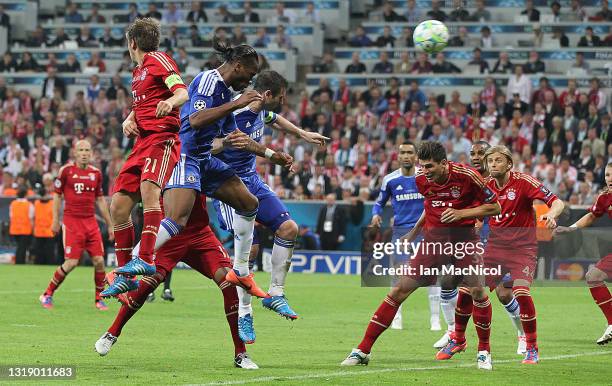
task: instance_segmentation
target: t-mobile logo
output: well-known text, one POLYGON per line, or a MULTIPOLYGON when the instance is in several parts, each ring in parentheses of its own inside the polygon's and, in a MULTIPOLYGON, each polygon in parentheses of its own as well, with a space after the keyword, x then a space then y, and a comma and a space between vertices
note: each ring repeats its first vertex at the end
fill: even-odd
POLYGON ((80 195, 85 188, 84 183, 75 183, 74 186, 75 192, 80 195))

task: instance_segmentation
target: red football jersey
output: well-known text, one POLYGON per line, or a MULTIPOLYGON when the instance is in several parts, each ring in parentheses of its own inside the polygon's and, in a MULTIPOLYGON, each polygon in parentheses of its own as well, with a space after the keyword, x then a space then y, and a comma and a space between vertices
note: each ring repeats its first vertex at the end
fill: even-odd
POLYGON ((534 200, 540 200, 550 207, 557 197, 538 180, 531 176, 521 172, 511 171, 508 181, 502 188, 498 187, 495 179, 491 178, 487 178, 487 185, 491 190, 497 194, 499 202, 501 206, 501 213, 490 218, 489 224, 491 228, 498 227, 514 227, 519 228, 536 227, 535 211, 533 207, 534 200))
POLYGON ((71 162, 61 168, 58 176, 55 181, 55 192, 64 196, 65 202, 64 215, 70 217, 86 218, 95 216, 95 203, 98 196, 103 196, 102 185, 102 176, 99 169, 89 165, 84 169, 79 168, 77 165, 71 162))
POLYGON ((178 133, 180 126, 180 109, 176 108, 163 118, 156 118, 156 111, 158 103, 171 97, 176 89, 186 87, 182 80, 177 66, 173 59, 165 53, 158 51, 145 53, 142 65, 135 67, 133 71, 132 87, 133 109, 137 125, 140 131, 140 137, 145 137, 151 134, 165 132, 178 133))
POLYGON ((490 217, 489 224, 491 231, 488 239, 490 244, 506 246, 510 245, 515 248, 523 247, 528 248, 537 248, 536 214, 533 205, 534 200, 540 200, 550 207, 557 197, 539 181, 530 175, 519 172, 511 171, 508 181, 502 188, 498 187, 496 180, 490 177, 487 180, 487 186, 496 193, 502 209, 499 215, 490 217))
POLYGON ((425 198, 424 204, 425 210, 425 229, 431 229, 439 227, 473 227, 475 223, 475 219, 466 219, 458 222, 450 223, 442 223, 440 220, 442 214, 447 208, 459 209, 463 209, 476 207, 485 203, 493 203, 497 201, 497 197, 495 193, 488 188, 478 171, 472 168, 453 162, 449 161, 449 174, 446 182, 440 185, 432 181, 428 181, 422 171, 417 171, 416 178, 416 184, 419 191, 425 198))
POLYGON ((612 219, 612 191, 606 191, 603 192, 598 196, 596 201, 592 207, 588 210, 592 213, 597 217, 601 217, 607 212, 608 216, 612 219))

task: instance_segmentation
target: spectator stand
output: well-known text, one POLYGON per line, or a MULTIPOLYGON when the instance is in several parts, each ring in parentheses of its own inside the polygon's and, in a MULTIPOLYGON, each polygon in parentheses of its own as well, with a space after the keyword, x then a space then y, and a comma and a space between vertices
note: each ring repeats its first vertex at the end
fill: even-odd
MULTIPOLYGON (((312 24, 293 24, 285 28, 285 32, 291 37, 294 47, 300 47, 297 51, 298 59, 301 64, 311 64, 314 56, 321 56, 323 52, 323 37, 322 32, 319 26, 312 24)), ((54 39, 56 28, 63 28, 66 34, 73 38, 79 35, 80 29, 84 24, 72 24, 56 23, 43 25, 44 32, 48 39, 54 39)), ((250 44, 255 38, 255 34, 258 27, 265 27, 267 34, 274 35, 277 30, 277 26, 272 26, 260 23, 258 24, 246 23, 241 25, 242 30, 247 37, 247 40, 250 44)), ((222 24, 198 24, 198 31, 202 37, 208 36, 211 40, 215 30, 218 28, 224 28, 227 32, 229 37, 231 37, 231 30, 236 25, 229 23, 222 24)), ((102 24, 88 24, 91 33, 96 39, 103 35, 104 29, 108 25, 102 24)), ((180 37, 184 38, 185 42, 189 41, 190 24, 186 23, 177 26, 177 32, 180 37)), ((123 36, 127 23, 120 24, 112 24, 111 33, 116 36, 123 36)), ((163 25, 162 30, 162 39, 167 36, 167 32, 171 26, 167 25, 163 25)), ((267 47, 273 50, 272 44, 267 47)))
MULTIPOLYGON (((489 62, 489 68, 492 69, 501 52, 507 52, 510 60, 514 65, 527 63, 530 52, 537 51, 540 59, 546 64, 546 75, 560 74, 564 75, 568 73, 575 61, 577 52, 583 53, 585 61, 589 62, 591 69, 591 74, 606 75, 609 71, 606 65, 612 63, 612 50, 606 47, 594 48, 565 48, 561 50, 540 48, 482 49, 481 58, 489 62)), ((335 47, 334 56, 337 63, 342 72, 350 64, 353 53, 358 51, 360 59, 370 71, 379 60, 380 52, 387 52, 391 63, 399 60, 404 52, 409 52, 411 64, 415 61, 418 52, 414 49, 398 48, 391 49, 381 48, 367 48, 335 47)), ((457 48, 449 47, 443 51, 446 60, 450 61, 465 71, 466 67, 473 57, 473 48, 457 48)))
MULTIPOLYGON (((322 78, 328 79, 331 89, 337 88, 340 80, 344 79, 352 91, 366 90, 372 81, 382 88, 388 87, 391 78, 397 78, 401 87, 407 87, 414 80, 428 93, 441 94, 445 95, 448 102, 452 91, 459 91, 464 100, 472 93, 479 92, 483 89, 485 78, 491 76, 498 86, 505 90, 510 75, 481 75, 475 76, 454 74, 446 76, 437 73, 435 77, 431 74, 415 75, 385 74, 369 74, 365 75, 347 74, 308 74, 306 82, 307 90, 310 95, 318 88, 322 78)), ((591 77, 581 77, 581 78, 551 75, 547 77, 551 86, 558 93, 567 88, 569 79, 576 79, 579 88, 588 89, 591 77)), ((601 88, 609 92, 612 87, 612 78, 600 79, 601 88)), ((537 88, 539 77, 531 77, 533 89, 537 88)))
MULTIPOLYGON (((100 57, 106 64, 106 74, 112 74, 116 73, 122 62, 123 55, 127 48, 114 48, 96 49, 80 48, 76 50, 70 50, 58 48, 16 48, 12 50, 14 55, 19 56, 25 52, 30 52, 35 60, 41 65, 47 65, 49 58, 49 54, 54 54, 57 60, 61 62, 65 61, 67 56, 71 54, 75 55, 78 61, 84 66, 86 62, 90 60, 93 52, 98 52, 100 57)), ((286 50, 259 49, 257 51, 266 57, 272 69, 282 74, 291 82, 296 82, 297 56, 293 50, 286 50)), ((195 60, 188 68, 184 75, 196 76, 203 65, 214 52, 213 48, 189 48, 187 52, 189 56, 195 60)))
POLYGON ((4 10, 10 18, 10 24, 11 28, 10 32, 12 39, 24 39, 26 36, 26 31, 34 30, 37 24, 38 10, 38 5, 36 1, 12 0, 0 0, 0 6, 4 7, 4 10))
MULTIPOLYGON (((518 22, 523 20, 522 15, 516 13, 516 9, 525 10, 525 0, 484 0, 485 7, 491 14, 491 21, 512 22, 518 22)), ((540 13, 541 17, 540 21, 544 22, 552 17, 551 6, 552 1, 546 0, 533 0, 534 6, 540 13)), ((581 4, 588 15, 592 15, 601 9, 601 0, 582 0, 581 4)), ((561 21, 567 21, 572 20, 568 12, 570 0, 562 0, 558 2, 562 4, 561 15, 561 21)), ((390 0, 394 7, 394 11, 401 15, 405 12, 406 1, 402 0, 390 0)), ((427 10, 431 9, 432 0, 416 0, 416 8, 423 10, 427 10)), ((464 7, 471 16, 476 9, 474 0, 464 1, 464 7)), ((451 0, 441 1, 441 5, 440 9, 444 11, 448 14, 453 10, 451 0)), ((370 20, 382 20, 382 11, 376 10, 369 13, 370 20)), ((364 0, 373 8, 375 0, 364 0)))
MULTIPOLYGON (((519 47, 533 47, 534 23, 504 23, 502 24, 493 22, 484 24, 479 22, 445 22, 448 28, 451 37, 457 35, 460 27, 465 27, 468 33, 469 41, 468 47, 475 47, 479 46, 480 31, 485 26, 489 27, 496 46, 500 48, 519 47)), ((540 23, 540 28, 545 37, 552 36, 553 28, 557 28, 564 32, 569 39, 569 44, 572 48, 576 46, 580 37, 584 35, 587 27, 591 26, 595 35, 603 36, 607 35, 612 25, 612 23, 598 23, 594 24, 571 22, 561 22, 557 23, 540 23)), ((401 22, 395 23, 366 22, 362 24, 366 34, 374 42, 378 36, 382 35, 385 26, 391 27, 392 36, 398 37, 402 35, 402 30, 406 27, 415 28, 413 24, 401 22)))

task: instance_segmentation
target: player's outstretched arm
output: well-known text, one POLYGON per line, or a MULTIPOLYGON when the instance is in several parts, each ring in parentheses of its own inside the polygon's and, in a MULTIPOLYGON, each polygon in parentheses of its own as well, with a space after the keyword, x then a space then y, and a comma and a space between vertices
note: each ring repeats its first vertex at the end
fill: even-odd
POLYGON ((52 208, 53 216, 52 228, 51 229, 54 235, 57 235, 60 231, 61 227, 60 222, 60 210, 62 202, 63 196, 62 194, 56 193, 53 196, 53 204, 52 208))
POLYGON ((277 114, 276 118, 276 122, 272 126, 276 129, 293 135, 309 143, 316 144, 320 146, 325 146, 326 141, 330 141, 330 138, 321 135, 315 132, 311 132, 301 129, 285 118, 277 114))
POLYGON ((559 226, 554 230, 553 236, 564 233, 568 233, 577 230, 575 229, 590 227, 594 223, 597 218, 593 213, 589 212, 586 214, 573 224, 568 227, 563 226, 559 226))
POLYGON ((255 90, 248 90, 241 95, 238 99, 229 102, 217 107, 209 108, 204 108, 193 113, 189 117, 189 122, 192 128, 197 130, 202 129, 228 115, 238 109, 244 107, 253 102, 263 100, 262 96, 255 90))
POLYGON ((183 87, 179 87, 181 88, 176 88, 173 92, 173 96, 165 100, 159 102, 157 106, 156 113, 156 117, 159 118, 163 117, 169 114, 173 109, 182 107, 181 106, 189 100, 188 91, 183 87))
POLYGON ((112 241, 114 240, 114 230, 110 214, 108 202, 106 200, 103 196, 99 196, 96 202, 99 210, 107 226, 108 230, 109 240, 112 241))
POLYGON ((451 223, 460 221, 464 219, 476 219, 485 217, 498 215, 501 211, 501 206, 497 201, 493 203, 483 204, 479 206, 473 208, 463 209, 455 209, 449 208, 444 211, 441 216, 441 223, 451 223))
MULTIPOLYGON (((222 140, 222 145, 221 149, 228 147, 232 147, 237 149, 256 154, 258 156, 268 158, 272 163, 290 168, 293 163, 293 158, 289 155, 285 153, 275 151, 254 140, 238 129, 236 129, 222 140)), ((213 141, 213 150, 215 150, 215 144, 213 141)))
POLYGON ((545 214, 540 217, 540 221, 546 221, 546 225, 548 229, 553 229, 557 227, 556 221, 563 211, 565 207, 565 205, 562 200, 556 198, 551 205, 551 208, 548 213, 545 214))

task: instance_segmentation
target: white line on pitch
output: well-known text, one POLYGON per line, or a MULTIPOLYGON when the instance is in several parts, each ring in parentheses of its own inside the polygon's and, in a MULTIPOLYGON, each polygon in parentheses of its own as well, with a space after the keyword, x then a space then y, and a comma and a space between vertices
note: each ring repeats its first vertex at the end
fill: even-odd
MULTIPOLYGON (((220 385, 235 385, 259 382, 278 381, 306 380, 333 377, 351 377, 364 375, 394 372, 421 371, 454 369, 471 367, 476 368, 474 363, 463 364, 452 366, 410 367, 390 368, 355 371, 340 371, 331 373, 298 375, 294 376, 272 376, 255 378, 243 380, 213 382, 202 384, 199 386, 220 385)), ((559 355, 539 358, 543 361, 549 361, 576 358, 586 356, 612 355, 612 351, 597 351, 584 353, 559 355)), ((515 363, 519 361, 515 359, 499 360, 494 361, 495 364, 506 363, 515 363)))
POLYGON ((38 327, 37 325, 29 324, 11 324, 11 326, 18 327, 38 327))

